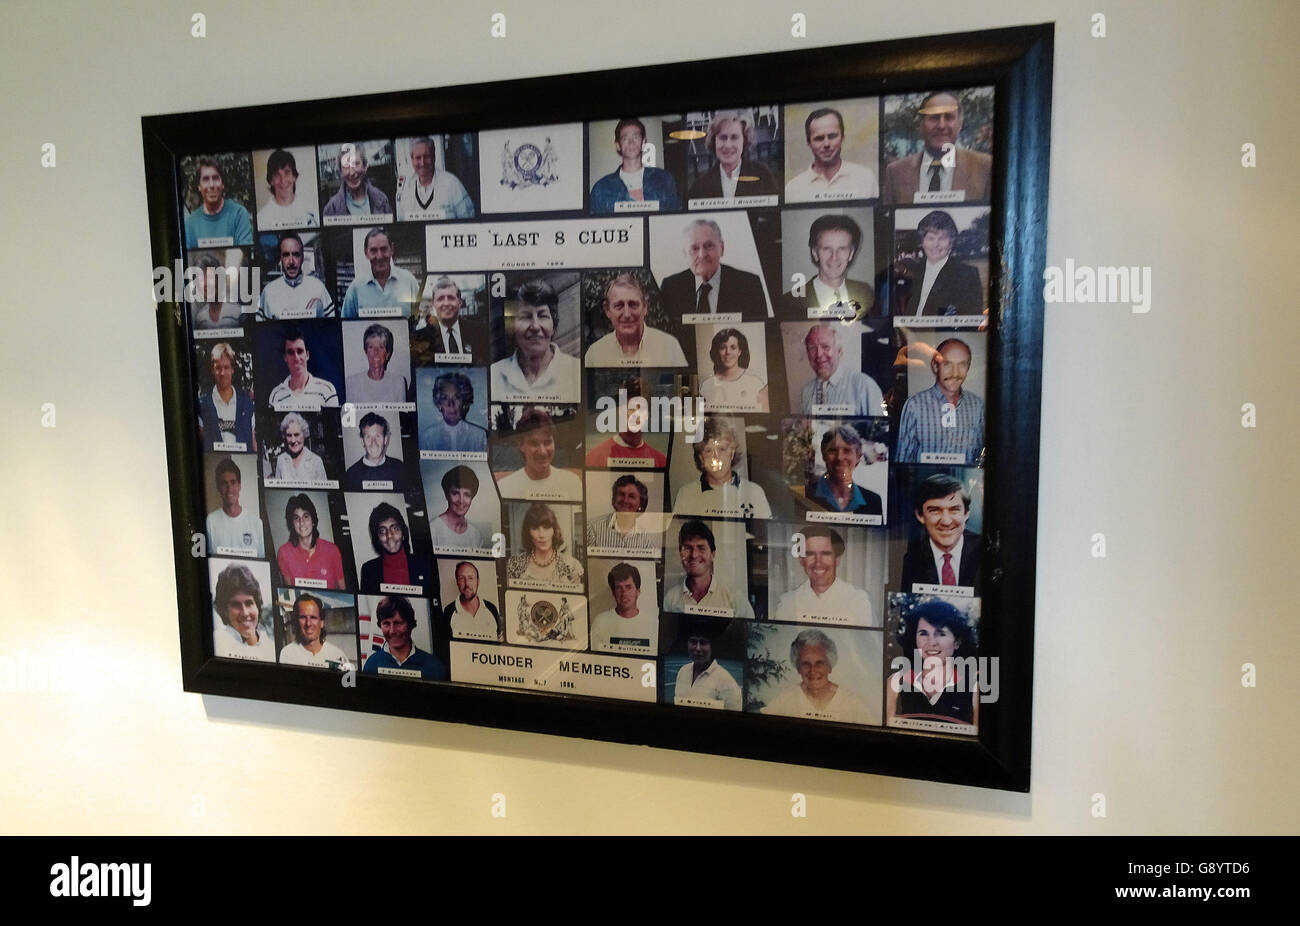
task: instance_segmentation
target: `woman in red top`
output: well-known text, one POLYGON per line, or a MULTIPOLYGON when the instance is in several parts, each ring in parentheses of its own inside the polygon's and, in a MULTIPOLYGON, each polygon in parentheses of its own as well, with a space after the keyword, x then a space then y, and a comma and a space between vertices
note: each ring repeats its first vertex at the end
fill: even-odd
POLYGON ((345 585, 340 551, 336 545, 320 537, 316 507, 308 495, 304 493, 292 496, 286 504, 285 519, 289 534, 289 540, 277 549, 277 561, 285 585, 296 585, 298 579, 320 579, 325 581, 325 588, 344 589, 345 585))

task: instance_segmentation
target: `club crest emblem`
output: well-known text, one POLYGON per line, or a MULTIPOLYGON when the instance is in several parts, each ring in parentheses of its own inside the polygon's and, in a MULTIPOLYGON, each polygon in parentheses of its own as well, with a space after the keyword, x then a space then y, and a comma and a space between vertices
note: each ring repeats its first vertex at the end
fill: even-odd
POLYGON ((541 149, 530 141, 512 148, 509 139, 504 144, 502 155, 502 169, 501 184, 512 189, 525 188, 535 186, 544 187, 559 180, 556 168, 559 161, 550 138, 546 137, 541 149))

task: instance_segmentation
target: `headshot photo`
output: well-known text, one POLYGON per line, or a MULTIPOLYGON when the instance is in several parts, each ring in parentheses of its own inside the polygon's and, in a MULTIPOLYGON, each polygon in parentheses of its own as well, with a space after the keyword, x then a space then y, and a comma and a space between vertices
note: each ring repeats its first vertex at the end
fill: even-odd
POLYGON ((804 415, 819 416, 883 416, 885 412, 882 390, 878 382, 862 370, 863 338, 869 329, 857 323, 847 325, 838 320, 781 324, 789 407, 804 415))
POLYGON ((858 319, 882 314, 883 306, 877 303, 874 290, 876 277, 875 262, 874 221, 872 210, 863 208, 841 208, 832 210, 783 210, 782 215, 782 261, 785 284, 792 286, 784 293, 782 311, 785 317, 816 319, 858 319), (789 284, 796 274, 803 278, 803 283, 789 284))
POLYGON ((687 201, 689 208, 715 208, 722 205, 776 205, 781 186, 783 151, 779 138, 779 106, 768 106, 755 109, 723 110, 687 114, 682 124, 687 131, 703 131, 704 137, 698 144, 694 143, 687 159, 688 194, 687 201))
POLYGON ((252 354, 246 350, 239 351, 228 341, 201 341, 195 347, 197 358, 195 365, 199 382, 198 410, 200 431, 205 451, 243 452, 256 450, 254 427, 254 402, 249 389, 252 383, 252 354))
POLYGON ((257 313, 258 321, 284 319, 317 318, 331 318, 337 316, 337 308, 333 297, 318 271, 320 257, 318 249, 319 238, 318 233, 287 231, 276 234, 272 251, 264 256, 263 279, 267 281, 260 295, 257 313))
POLYGON ((423 482, 432 548, 437 555, 493 555, 494 535, 502 531, 500 501, 492 474, 486 461, 462 463, 451 460, 421 460, 420 467, 423 482))
POLYGON ((482 191, 482 214, 532 212, 582 209, 587 188, 583 171, 583 124, 579 122, 560 125, 534 126, 478 132, 480 174, 482 191))
POLYGON ((678 211, 683 207, 677 180, 662 162, 663 142, 662 118, 629 116, 621 119, 592 121, 587 124, 589 160, 590 211, 594 214, 608 214, 631 211, 678 211))
POLYGON ((802 485, 804 497, 813 508, 808 515, 810 520, 877 525, 882 524, 887 507, 888 468, 888 423, 886 419, 831 420, 819 419, 791 419, 786 422, 784 454, 787 477, 793 485, 802 485))
POLYGON ((510 586, 582 591, 585 571, 581 562, 582 552, 575 552, 581 528, 581 512, 578 506, 532 503, 514 503, 510 505, 510 555, 507 561, 507 579, 510 586))
POLYGON ((281 585, 293 587, 312 587, 341 590, 348 589, 350 576, 345 570, 340 547, 336 544, 328 493, 321 491, 298 491, 282 489, 267 489, 266 494, 267 511, 274 516, 268 520, 281 585))
POLYGON ((767 352, 764 327, 760 322, 696 326, 696 367, 700 381, 699 392, 710 411, 725 412, 769 412, 767 352))
POLYGON ((323 221, 325 225, 373 224, 377 222, 390 222, 394 220, 393 199, 396 181, 391 141, 377 140, 318 145, 317 150, 323 221))
POLYGON ((644 269, 586 274, 583 280, 583 302, 590 333, 590 341, 584 356, 585 367, 684 367, 687 363, 679 338, 660 329, 656 324, 666 327, 668 320, 659 301, 655 284, 644 269))
POLYGON ((401 595, 380 596, 362 596, 358 597, 359 621, 363 650, 368 637, 372 647, 362 655, 362 672, 369 674, 447 682, 450 677, 448 662, 435 654, 428 600, 401 595))
POLYGON ((258 233, 291 229, 318 228, 320 212, 316 170, 315 149, 311 146, 255 150, 252 154, 253 175, 261 181, 255 186, 256 202, 256 224, 258 233))
POLYGON ((784 108, 785 132, 785 159, 788 179, 785 186, 785 202, 792 203, 876 199, 880 195, 876 168, 879 146, 879 102, 877 97, 808 104, 787 104, 784 108))
POLYGON ((409 329, 405 320, 385 320, 346 322, 341 325, 345 374, 345 397, 347 402, 357 406, 371 406, 375 405, 408 407, 411 400, 411 365, 409 351, 409 329))
POLYGON ((771 624, 756 624, 747 628, 748 684, 745 691, 745 709, 764 714, 874 726, 881 724, 881 686, 883 641, 880 632, 846 630, 841 628, 802 628, 771 624))
POLYGON ((965 332, 959 337, 945 337, 939 332, 918 330, 909 332, 912 337, 908 349, 908 397, 901 410, 895 462, 979 465, 984 461, 984 406, 983 397, 986 364, 985 333, 965 332), (927 353, 929 357, 928 370, 918 358, 927 353))
POLYGON ((898 593, 890 594, 886 654, 892 665, 907 665, 892 672, 884 691, 886 725, 973 735, 978 733, 980 690, 978 643, 979 599, 898 593))
POLYGON ((627 371, 597 369, 588 371, 588 408, 586 418, 586 464, 588 468, 662 469, 666 467, 671 419, 666 424, 662 415, 656 430, 650 430, 654 424, 651 410, 633 400, 658 401, 664 408, 676 394, 676 381, 673 374, 665 371, 640 371, 639 375, 632 375, 627 371), (602 396, 618 404, 609 421, 603 420, 596 403, 602 396), (617 410, 622 405, 628 406, 625 413, 617 410))
POLYGON ((414 431, 414 416, 410 413, 403 413, 389 410, 370 410, 361 415, 355 428, 344 426, 342 439, 345 467, 343 489, 350 492, 369 491, 405 492, 409 478, 406 461, 413 458, 408 451, 408 442, 414 431))
POLYGON ((746 212, 702 214, 693 217, 669 216, 650 218, 651 248, 651 265, 660 283, 660 299, 670 320, 678 321, 687 315, 703 321, 709 315, 721 315, 720 321, 764 321, 771 316, 757 243, 746 212))
POLYGON ((882 627, 884 603, 881 592, 887 581, 886 566, 887 541, 877 533, 859 528, 819 523, 771 524, 766 532, 767 562, 767 616, 768 620, 868 627, 882 627))
POLYGON ((254 197, 250 158, 246 153, 232 152, 218 154, 182 157, 179 161, 184 191, 185 223, 185 245, 187 249, 206 247, 244 246, 253 244, 253 233, 250 212, 254 197))
POLYGON ((884 104, 884 157, 886 164, 881 200, 887 205, 988 201, 991 190, 993 119, 993 87, 978 87, 961 90, 938 90, 930 93, 886 96, 884 104))
POLYGON ((581 442, 580 424, 574 419, 557 421, 546 408, 538 406, 499 407, 500 424, 510 424, 509 431, 498 428, 494 435, 493 466, 499 492, 503 498, 518 498, 549 501, 582 501, 583 491, 579 465, 581 442))
POLYGON ((923 592, 935 587, 958 587, 972 590, 976 597, 982 593, 982 581, 980 576, 982 485, 982 471, 973 469, 908 467, 901 487, 910 493, 912 515, 899 585, 904 592, 923 592))
POLYGON ((413 315, 420 301, 421 288, 419 281, 423 274, 423 260, 418 243, 419 237, 410 228, 375 227, 352 229, 354 279, 348 286, 342 302, 341 317, 345 319, 380 316, 405 318, 413 315))
POLYGON ((254 557, 260 559, 265 558, 265 544, 257 490, 256 457, 251 454, 204 454, 205 497, 208 513, 206 517, 207 555, 254 557))
POLYGON ((263 473, 268 485, 337 488, 336 476, 340 454, 334 430, 337 426, 336 419, 328 423, 319 412, 291 412, 263 415, 259 424, 263 429, 260 443, 263 448, 263 473))
POLYGON ((586 650, 589 644, 587 603, 584 595, 560 590, 529 590, 507 589, 504 594, 506 639, 509 644, 576 650, 586 650))
POLYGON ((488 357, 488 324, 489 302, 485 276, 481 274, 448 274, 431 272, 426 277, 417 312, 417 320, 411 335, 412 360, 417 366, 451 363, 487 362, 488 357))
POLYGON ((900 209, 895 211, 894 257, 892 297, 895 316, 924 316, 965 317, 965 324, 976 325, 983 321, 986 303, 989 251, 988 237, 990 210, 986 207, 950 207, 931 210, 900 209))
MULTIPOLYGON (((251 300, 256 297, 255 293, 245 294, 243 288, 253 285, 241 276, 248 271, 249 259, 245 248, 227 247, 192 251, 188 254, 187 267, 198 270, 199 278, 186 284, 185 291, 191 324, 194 332, 208 332, 239 328, 252 321, 256 306, 251 300)), ((231 331, 230 336, 238 336, 241 331, 231 331)))
POLYGON ((277 660, 283 665, 318 668, 341 672, 354 671, 358 663, 357 616, 354 596, 321 591, 310 591, 282 588, 277 591, 277 610, 279 615, 281 644, 277 660))
POLYGON ((276 662, 276 650, 273 626, 270 567, 268 563, 259 561, 241 561, 212 557, 208 561, 210 588, 213 604, 213 633, 214 653, 216 657, 268 662, 276 662))
POLYGON ((591 572, 589 610, 592 615, 589 635, 591 651, 652 656, 657 653, 659 621, 657 580, 653 562, 642 560, 588 559, 591 572))
POLYGON ((487 371, 480 367, 419 367, 416 371, 416 403, 420 422, 419 443, 422 457, 429 459, 487 460, 489 408, 487 390, 487 371))
POLYGON ((586 475, 587 555, 612 555, 657 558, 663 553, 663 531, 668 516, 664 512, 664 475, 656 472, 621 473, 609 471, 588 471, 586 475))
POLYGON ((402 221, 434 221, 472 218, 476 215, 475 196, 478 191, 478 165, 473 132, 449 135, 421 136, 397 139, 396 146, 398 183, 397 204, 397 220, 402 221))
POLYGON ((436 617, 433 638, 434 651, 450 666, 449 645, 452 639, 471 640, 483 642, 505 642, 505 620, 500 609, 499 590, 497 584, 497 562, 492 560, 445 557, 438 560, 440 599, 444 606, 436 617))
POLYGON ((748 558, 745 527, 742 522, 709 520, 679 516, 671 521, 665 535, 664 612, 750 619, 755 617, 748 591, 748 558))
POLYGON ((343 382, 344 369, 338 326, 329 322, 306 320, 302 322, 269 322, 258 325, 254 331, 255 355, 255 395, 277 412, 300 411, 317 411, 323 407, 338 407, 341 403, 339 388, 343 382))
POLYGON ((494 319, 495 356, 500 357, 491 366, 491 397, 493 402, 579 402, 581 386, 580 338, 581 276, 576 273, 553 273, 540 276, 506 274, 508 296, 494 319))
POLYGON ((681 454, 676 453, 670 471, 675 489, 673 509, 674 514, 716 517, 771 518, 771 509, 763 487, 746 477, 748 470, 743 421, 720 416, 705 416, 699 440, 692 444, 680 439, 683 435, 674 435, 674 448, 681 447, 681 454))
POLYGON ((358 590, 365 594, 399 594, 429 596, 435 593, 436 577, 430 557, 418 550, 411 533, 414 525, 412 513, 404 496, 396 493, 344 493, 354 560, 358 569, 358 590))
POLYGON ((669 643, 662 660, 663 701, 679 706, 738 711, 743 710, 743 692, 740 681, 744 679, 745 647, 744 636, 730 620, 693 616, 678 620, 668 619, 661 626, 661 643, 669 643))

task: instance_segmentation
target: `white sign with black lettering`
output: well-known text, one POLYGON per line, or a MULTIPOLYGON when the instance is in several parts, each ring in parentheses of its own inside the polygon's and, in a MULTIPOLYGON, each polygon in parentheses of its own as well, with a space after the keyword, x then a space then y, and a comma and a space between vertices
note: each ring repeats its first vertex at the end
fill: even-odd
POLYGON ((438 267, 441 271, 588 268, 642 266, 644 259, 644 219, 633 216, 627 218, 559 220, 528 222, 499 222, 426 226, 427 266, 438 267))
POLYGON ((653 671, 648 674, 644 668, 655 663, 644 658, 633 658, 584 653, 572 653, 452 641, 450 645, 451 679, 458 682, 650 702, 656 701, 656 686, 643 684, 643 678, 654 678, 653 671))

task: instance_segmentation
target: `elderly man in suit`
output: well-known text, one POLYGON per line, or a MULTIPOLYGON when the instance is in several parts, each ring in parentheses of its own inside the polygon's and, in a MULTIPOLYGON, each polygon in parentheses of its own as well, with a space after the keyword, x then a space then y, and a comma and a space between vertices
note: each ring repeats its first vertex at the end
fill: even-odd
POLYGON ((710 314, 739 313, 744 321, 765 321, 769 314, 761 283, 757 275, 721 263, 725 248, 720 226, 713 220, 700 218, 693 221, 686 227, 684 252, 690 264, 689 268, 665 278, 660 287, 664 307, 671 317, 678 319, 687 313, 710 314))
POLYGON ((904 315, 954 316, 979 315, 985 310, 984 288, 977 269, 952 256, 952 249, 957 236, 956 224, 948 213, 937 209, 924 216, 918 226, 924 259, 905 261, 900 269, 900 279, 908 282, 904 315))
POLYGON ((883 201, 887 205, 907 205, 915 202, 917 194, 963 191, 965 201, 985 201, 989 199, 992 159, 990 155, 956 146, 962 127, 962 112, 959 98, 951 92, 937 92, 926 96, 918 110, 919 129, 924 141, 924 150, 891 162, 886 168, 883 201), (945 145, 954 146, 952 166, 943 163, 945 145))
POLYGON ((925 528, 926 536, 910 542, 904 556, 901 585, 904 592, 911 592, 913 584, 973 587, 975 596, 980 594, 979 566, 981 539, 978 534, 965 530, 969 514, 969 499, 960 480, 946 474, 935 474, 922 481, 914 493, 914 512, 917 519, 925 528))

